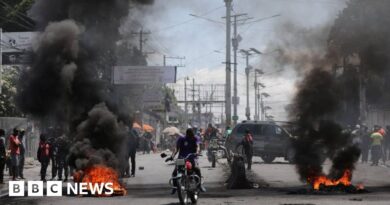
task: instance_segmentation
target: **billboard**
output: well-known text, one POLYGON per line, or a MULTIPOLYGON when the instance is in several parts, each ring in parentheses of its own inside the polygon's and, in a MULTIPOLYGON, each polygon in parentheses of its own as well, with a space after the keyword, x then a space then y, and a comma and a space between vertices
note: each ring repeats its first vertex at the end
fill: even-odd
MULTIPOLYGON (((31 59, 30 55, 29 55, 32 49, 32 45, 33 39, 37 37, 38 32, 5 32, 1 34, 1 50, 0 48, 1 53, 0 64, 7 65, 16 65, 27 64, 31 63, 31 59)), ((0 32, 2 31, 0 28, 0 32)))
POLYGON ((31 62, 31 57, 28 52, 9 52, 7 53, 2 53, 2 64, 5 65, 13 65, 30 64, 31 62))
POLYGON ((33 39, 38 35, 38 32, 6 32, 2 33, 1 45, 1 49, 3 53, 14 52, 23 52, 31 50, 32 46, 33 39))
POLYGON ((176 83, 176 75, 177 69, 173 66, 115 66, 113 70, 112 80, 114 85, 153 85, 157 84, 176 83))

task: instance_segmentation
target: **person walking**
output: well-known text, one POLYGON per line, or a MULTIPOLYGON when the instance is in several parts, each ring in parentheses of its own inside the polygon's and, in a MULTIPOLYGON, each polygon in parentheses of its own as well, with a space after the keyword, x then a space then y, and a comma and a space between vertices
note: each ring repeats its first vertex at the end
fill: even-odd
POLYGON ((384 134, 385 134, 383 129, 379 129, 379 130, 371 134, 370 138, 372 139, 371 148, 372 161, 372 165, 370 166, 378 166, 379 160, 381 158, 382 152, 382 147, 381 147, 383 139, 384 134))
POLYGON ((64 172, 64 181, 65 183, 68 179, 69 171, 68 165, 67 156, 69 152, 69 143, 65 135, 62 135, 56 139, 57 151, 56 160, 58 167, 57 166, 58 176, 58 180, 62 180, 62 175, 64 172))
POLYGON ((367 163, 368 161, 369 152, 370 148, 370 142, 371 140, 370 135, 368 131, 368 127, 364 125, 362 125, 362 129, 363 129, 361 137, 362 137, 361 142, 361 147, 360 147, 362 154, 362 163, 367 163))
POLYGON ((39 148, 38 146, 37 157, 38 160, 41 164, 41 171, 40 169, 41 180, 45 182, 46 180, 46 174, 47 168, 49 164, 51 156, 49 155, 53 152, 50 151, 51 147, 51 145, 47 142, 46 137, 44 134, 41 134, 40 137, 39 148))
POLYGON ((150 152, 152 148, 151 145, 152 147, 152 139, 153 137, 151 133, 147 131, 146 130, 144 134, 143 135, 144 142, 143 149, 143 151, 144 155, 145 153, 150 154, 150 152))
POLYGON ((21 130, 18 137, 20 142, 19 146, 20 150, 20 155, 18 171, 18 176, 22 179, 24 179, 23 170, 24 172, 25 155, 25 139, 24 141, 25 131, 23 130, 21 130))
POLYGON ((128 151, 127 164, 126 169, 125 176, 134 177, 135 177, 136 159, 136 152, 139 145, 139 137, 137 132, 133 129, 131 129, 129 133, 128 144, 128 151), (129 159, 130 157, 131 167, 131 172, 130 169, 129 159))
POLYGON ((20 142, 18 136, 19 132, 16 127, 13 130, 13 134, 10 135, 9 140, 9 144, 11 159, 11 164, 12 180, 16 180, 18 176, 19 172, 18 170, 19 166, 20 154, 20 146, 19 148, 20 142))
POLYGON ((56 137, 58 136, 55 136, 53 131, 50 130, 51 135, 49 139, 46 140, 46 141, 50 146, 50 152, 51 169, 52 175, 51 180, 54 180, 57 175, 58 170, 58 166, 57 157, 58 147, 56 143, 56 137))
POLYGON ((253 138, 251 133, 249 129, 248 128, 245 132, 245 134, 243 137, 242 141, 238 144, 237 143, 236 150, 239 146, 243 146, 243 150, 246 156, 248 165, 247 164, 247 169, 250 170, 251 170, 252 161, 253 153, 253 138))
POLYGON ((5 136, 5 131, 2 129, 0 129, 0 184, 3 184, 4 182, 4 171, 6 160, 6 148, 4 134, 5 136))

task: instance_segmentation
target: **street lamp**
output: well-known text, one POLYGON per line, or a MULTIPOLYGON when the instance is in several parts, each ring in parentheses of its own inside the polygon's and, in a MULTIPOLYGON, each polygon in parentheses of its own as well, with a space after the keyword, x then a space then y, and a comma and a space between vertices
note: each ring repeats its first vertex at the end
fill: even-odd
MULTIPOLYGON (((266 110, 264 104, 264 100, 262 99, 270 97, 270 94, 269 94, 265 92, 264 92, 260 94, 260 98, 261 114, 261 120, 264 120, 265 116, 266 116, 265 113, 266 110)), ((269 107, 268 109, 270 108, 268 105, 267 107, 269 107)))
MULTIPOLYGON (((255 80, 254 84, 255 92, 255 113, 254 118, 255 120, 259 120, 259 111, 258 107, 259 101, 259 90, 260 92, 259 86, 263 88, 265 88, 265 85, 259 82, 258 81, 258 75, 256 74, 262 75, 264 74, 263 70, 259 69, 255 69, 255 80)), ((252 49, 257 52, 256 53, 260 54, 261 52, 258 51, 252 48, 251 47, 251 51, 252 49)))
POLYGON ((241 49, 240 48, 240 52, 244 54, 246 58, 246 66, 245 70, 246 76, 246 91, 247 97, 246 110, 245 114, 247 118, 247 120, 250 120, 250 114, 249 97, 249 75, 250 71, 252 68, 253 67, 249 66, 249 56, 256 54, 262 54, 261 52, 253 48, 251 48, 247 50, 241 49))
POLYGON ((263 53, 254 48, 250 48, 250 50, 257 54, 263 54, 263 53))

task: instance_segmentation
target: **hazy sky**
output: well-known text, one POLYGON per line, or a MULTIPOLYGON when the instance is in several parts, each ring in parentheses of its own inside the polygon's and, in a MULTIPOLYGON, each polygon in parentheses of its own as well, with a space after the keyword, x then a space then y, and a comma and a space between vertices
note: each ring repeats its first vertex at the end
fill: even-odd
MULTIPOLYGON (((161 65, 163 61, 163 55, 174 56, 185 56, 186 60, 182 62, 187 66, 178 69, 178 84, 183 84, 183 77, 188 76, 195 79, 196 83, 225 83, 225 65, 221 63, 225 61, 225 26, 221 17, 225 15, 225 4, 223 0, 156 0, 154 5, 141 8, 138 12, 133 12, 131 18, 135 16, 143 22, 144 29, 151 32, 145 49, 156 53, 148 56, 149 65, 161 65), (195 14, 204 18, 195 18, 189 14, 195 14)), ((345 6, 345 0, 233 0, 233 14, 246 13, 255 20, 277 14, 282 16, 263 21, 239 26, 238 33, 244 38, 238 47, 245 49, 253 47, 261 51, 266 50, 269 42, 279 38, 282 34, 274 32, 276 27, 287 21, 303 27, 316 28, 333 21, 345 6)), ((274 109, 269 112, 278 120, 286 120, 287 118, 284 108, 290 101, 294 93, 297 76, 293 70, 288 70, 283 73, 273 73, 280 68, 265 68, 266 75, 260 79, 268 87, 264 90, 272 96, 265 102, 274 109)), ((238 66, 238 91, 241 101, 238 108, 240 120, 245 119, 245 102, 246 85, 244 67, 245 60, 239 53, 238 66)), ((253 56, 249 62, 256 69, 262 60, 262 56, 253 56)), ((254 109, 253 78, 251 78, 251 114, 253 117, 254 109)), ((124 24, 123 31, 139 30, 139 26, 124 24)), ((180 62, 169 60, 167 64, 175 64, 180 62)))

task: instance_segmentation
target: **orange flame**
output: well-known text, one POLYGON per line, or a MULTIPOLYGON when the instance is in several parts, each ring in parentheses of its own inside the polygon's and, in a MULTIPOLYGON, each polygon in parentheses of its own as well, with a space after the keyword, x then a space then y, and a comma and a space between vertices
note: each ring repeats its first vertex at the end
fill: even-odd
POLYGON ((114 192, 113 195, 126 195, 127 193, 126 189, 119 183, 119 179, 118 174, 115 170, 109 167, 102 165, 95 165, 84 169, 86 170, 76 172, 73 176, 75 182, 81 182, 94 184, 107 183, 112 183, 114 192))
POLYGON ((341 178, 336 180, 332 179, 330 179, 326 176, 324 175, 312 177, 308 179, 308 183, 309 181, 312 185, 314 190, 319 190, 321 185, 328 186, 336 186, 340 184, 344 185, 345 186, 351 186, 351 184, 352 172, 349 170, 345 170, 342 177, 341 178))

